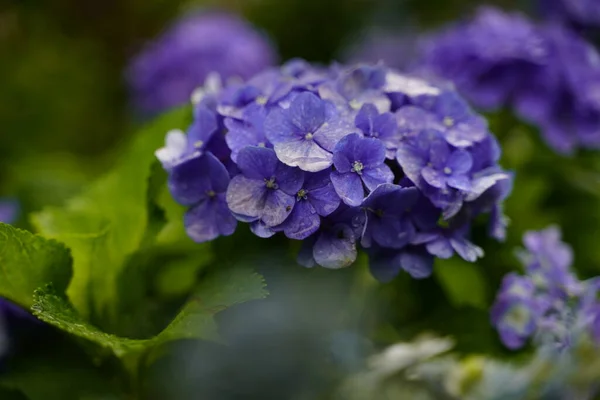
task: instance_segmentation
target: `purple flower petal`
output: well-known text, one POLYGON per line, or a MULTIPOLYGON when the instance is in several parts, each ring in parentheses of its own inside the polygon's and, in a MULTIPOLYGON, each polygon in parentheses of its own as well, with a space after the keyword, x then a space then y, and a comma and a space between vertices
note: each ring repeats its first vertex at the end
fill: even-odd
POLYGON ((447 259, 451 258, 454 254, 454 250, 451 245, 448 239, 440 235, 438 238, 426 244, 426 248, 429 253, 442 259, 447 259))
POLYGON ((291 214, 279 228, 283 228, 284 233, 289 239, 303 240, 318 230, 320 226, 320 218, 316 211, 309 201, 305 200, 298 200, 291 214))
POLYGON ((433 272, 433 257, 425 252, 416 250, 404 250, 399 255, 399 263, 404 270, 415 279, 421 279, 429 277, 433 272))
POLYGON ((239 152, 237 164, 239 168, 246 177, 259 180, 274 178, 278 164, 278 160, 274 151, 270 149, 259 147, 245 147, 239 152))
POLYGON ((274 176, 279 189, 286 193, 290 195, 295 196, 297 192, 301 189, 304 183, 304 172, 297 168, 292 168, 281 163, 278 163, 274 176))
POLYGON ((426 182, 430 185, 436 188, 441 189, 446 188, 447 176, 443 172, 428 166, 421 170, 421 175, 426 182))
POLYGON ((469 192, 470 191, 472 187, 470 179, 465 175, 452 175, 447 178, 447 183, 450 187, 467 192, 469 192))
POLYGON ((227 191, 227 203, 231 211, 236 214, 240 214, 244 216, 258 218, 262 216, 268 194, 268 190, 264 182, 258 180, 250 179, 242 175, 237 175, 231 181, 227 191))
POLYGON ((359 175, 355 173, 340 174, 339 172, 335 171, 330 175, 333 186, 336 192, 343 202, 351 206, 357 207, 361 205, 364 199, 365 195, 363 184, 359 175))
POLYGON ((267 226, 272 227, 279 225, 285 221, 285 220, 290 214, 295 204, 295 197, 291 195, 287 194, 280 190, 268 190, 267 193, 263 211, 260 217, 267 226))
POLYGON ((341 201, 334 188, 329 176, 329 171, 324 171, 313 175, 306 178, 305 187, 308 191, 308 200, 316 210, 319 215, 323 216, 327 216, 334 212, 339 206, 341 201))
POLYGON ((479 258, 483 257, 484 253, 482 249, 469 241, 465 239, 461 238, 460 239, 452 237, 450 239, 450 243, 456 252, 465 260, 471 262, 475 262, 479 258))
POLYGON ((309 133, 314 133, 325 123, 326 115, 325 102, 311 92, 302 92, 292 102, 289 108, 289 121, 297 128, 296 132, 309 133))
POLYGON ((382 164, 375 168, 364 170, 361 176, 363 182, 367 188, 371 191, 375 190, 379 185, 386 183, 393 183, 394 175, 390 168, 386 164, 382 164))
POLYGON ((209 196, 209 192, 222 193, 226 191, 229 181, 229 175, 226 169, 223 165, 215 156, 210 153, 202 155, 197 155, 182 162, 173 167, 169 174, 168 185, 171 193, 174 199, 181 204, 186 205, 192 205, 209 196))
POLYGON ((451 169, 453 174, 464 174, 470 171, 473 164, 473 161, 471 155, 468 151, 464 150, 457 150, 452 153, 448 159, 446 166, 451 169))
POLYGON ((218 127, 217 120, 215 113, 205 107, 200 107, 195 110, 195 118, 187 133, 189 146, 193 149, 199 150, 206 146, 217 130, 218 127))
POLYGON ((357 252, 354 233, 350 227, 346 225, 341 224, 336 226, 330 231, 324 232, 320 235, 315 244, 313 250, 313 255, 316 262, 323 267, 327 268, 336 269, 343 268, 351 265, 356 260, 357 252))
POLYGON ((184 220, 185 225, 188 236, 198 243, 209 241, 214 239, 221 235, 226 236, 233 234, 238 223, 229 210, 223 194, 219 194, 212 198, 206 199, 190 209, 185 215, 184 220))
POLYGON ((332 154, 323 149, 313 140, 305 140, 301 138, 297 140, 286 142, 274 143, 274 149, 281 162, 289 166, 298 167, 304 171, 315 172, 321 171, 331 166, 333 161, 332 154))
POLYGON ((252 233, 261 238, 268 238, 273 236, 276 232, 269 227, 261 220, 257 220, 250 223, 250 229, 252 233))

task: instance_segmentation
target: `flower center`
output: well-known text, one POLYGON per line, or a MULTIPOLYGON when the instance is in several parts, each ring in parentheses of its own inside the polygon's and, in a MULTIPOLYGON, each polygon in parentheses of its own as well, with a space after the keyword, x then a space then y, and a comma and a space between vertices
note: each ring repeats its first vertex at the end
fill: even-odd
POLYGON ((311 133, 306 133, 305 135, 305 139, 308 140, 312 140, 313 138, 313 134, 311 133))
POLYGON ((349 105, 352 109, 357 110, 361 108, 361 104, 357 99, 353 99, 349 101, 349 105))
POLYGON ((448 127, 452 127, 453 126, 455 122, 453 118, 446 116, 443 120, 443 124, 448 127))
POLYGON ((260 147, 264 147, 262 148, 266 147, 266 143, 264 142, 259 142, 257 146, 260 147))
POLYGON ((443 171, 446 175, 448 175, 452 174, 452 169, 448 167, 445 167, 443 171))
POLYGON ((304 189, 302 189, 297 192, 297 199, 298 201, 302 200, 306 200, 307 199, 308 191, 304 189))
POLYGON ((255 102, 259 105, 264 106, 267 102, 267 97, 263 96, 258 96, 255 100, 255 102))
POLYGON ((213 198, 217 195, 216 194, 213 190, 210 190, 206 192, 207 196, 211 198, 213 198))
POLYGON ((275 177, 273 177, 269 179, 265 179, 265 186, 269 189, 274 189, 274 190, 278 189, 278 185, 276 182, 275 177))
POLYGON ((204 144, 205 143, 201 140, 199 140, 194 143, 194 147, 198 149, 199 148, 201 148, 204 144))
POLYGON ((355 172, 360 175, 362 174, 362 170, 364 169, 364 165, 360 161, 356 161, 353 163, 352 170, 354 172, 355 172))

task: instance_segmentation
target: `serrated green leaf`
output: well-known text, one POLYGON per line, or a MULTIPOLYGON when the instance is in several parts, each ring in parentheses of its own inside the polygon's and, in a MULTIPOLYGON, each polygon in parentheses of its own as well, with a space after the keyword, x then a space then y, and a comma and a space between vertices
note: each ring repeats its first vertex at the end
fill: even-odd
POLYGON ((452 303, 455 307, 468 306, 472 306, 476 308, 485 309, 487 305, 488 286, 477 264, 469 263, 457 257, 447 260, 437 260, 435 271, 435 275, 452 303))
POLYGON ((53 240, 48 240, 28 232, 0 223, 0 295, 26 308, 32 305, 32 293, 36 288, 51 282, 60 291, 66 290, 72 274, 70 253, 63 245, 53 240))
POLYGON ((218 340, 216 327, 213 317, 219 312, 236 304, 256 299, 264 298, 267 294, 264 282, 261 276, 248 269, 232 269, 218 272, 206 278, 196 289, 192 297, 166 329, 158 335, 152 338, 143 340, 136 340, 118 337, 104 332, 85 321, 68 300, 48 287, 36 290, 32 310, 39 319, 75 336, 85 339, 109 350, 119 357, 134 356, 149 348, 169 341, 189 338, 211 340, 218 340))
POLYGON ((117 280, 129 257, 148 241, 148 232, 156 233, 158 229, 153 217, 161 221, 164 216, 148 204, 154 190, 150 183, 151 167, 155 161, 154 151, 163 145, 165 132, 174 128, 185 128, 189 123, 190 109, 184 108, 172 112, 156 121, 139 133, 133 143, 110 173, 97 181, 84 193, 70 201, 63 208, 51 207, 33 215, 32 221, 39 231, 45 235, 62 241, 71 249, 74 261, 74 277, 67 293, 78 311, 84 316, 108 322, 116 318, 117 290, 117 280))

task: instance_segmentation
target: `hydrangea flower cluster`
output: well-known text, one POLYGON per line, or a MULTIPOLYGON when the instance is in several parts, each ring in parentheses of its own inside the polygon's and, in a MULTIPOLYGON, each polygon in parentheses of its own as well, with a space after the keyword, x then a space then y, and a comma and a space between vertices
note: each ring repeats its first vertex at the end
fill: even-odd
POLYGON ((449 258, 455 253, 472 262, 482 255, 482 250, 468 240, 472 219, 483 213, 491 213, 491 235, 502 240, 505 226, 501 203, 511 190, 512 176, 498 166, 500 151, 486 124, 451 87, 404 75, 380 65, 334 66, 327 68, 316 68, 301 60, 293 60, 279 68, 267 69, 244 83, 231 84, 219 90, 206 91, 194 106, 194 122, 185 133, 177 130, 167 133, 166 146, 155 153, 169 174, 169 188, 175 200, 190 208, 184 219, 188 235, 197 242, 211 241, 221 235, 232 235, 239 221, 248 223, 255 234, 267 238, 281 231, 287 238, 304 241, 298 259, 302 265, 341 268, 355 262, 359 245, 369 253, 373 274, 383 281, 391 279, 402 270, 420 278, 430 275, 434 257, 449 258))
POLYGON ((213 11, 197 11, 183 17, 154 42, 149 44, 141 53, 134 58, 127 72, 127 79, 133 98, 134 107, 144 115, 154 115, 174 106, 185 104, 195 89, 203 84, 207 77, 216 72, 223 79, 238 78, 247 79, 266 68, 274 65, 277 57, 271 43, 244 20, 233 14, 213 11))
POLYGON ((578 280, 571 269, 573 257, 571 247, 561 241, 561 234, 558 228, 552 227, 538 232, 528 232, 524 237, 525 251, 520 255, 525 268, 526 275, 522 276, 513 273, 506 275, 491 311, 492 322, 497 329, 503 344, 512 349, 519 349, 532 337, 540 344, 551 344, 561 348, 568 347, 574 340, 576 335, 586 334, 600 345, 600 278, 583 281, 578 280))
POLYGON ((547 141, 556 151, 569 154, 579 147, 600 148, 600 54, 588 43, 574 32, 560 24, 535 25, 520 13, 507 13, 491 8, 481 8, 472 21, 449 27, 423 41, 420 67, 431 73, 454 81, 460 91, 466 95, 475 105, 484 109, 495 109, 506 106, 512 107, 520 117, 538 126, 547 141))

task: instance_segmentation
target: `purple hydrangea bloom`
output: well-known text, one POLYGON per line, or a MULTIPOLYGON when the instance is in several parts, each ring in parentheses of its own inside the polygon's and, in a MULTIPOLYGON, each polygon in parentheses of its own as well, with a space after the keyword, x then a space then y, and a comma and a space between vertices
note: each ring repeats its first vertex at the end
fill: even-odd
POLYGON ((11 199, 0 199, 0 222, 8 224, 13 223, 18 217, 19 212, 20 208, 18 201, 11 199))
POLYGON ((385 148, 382 142, 374 138, 363 138, 356 134, 351 134, 339 141, 334 150, 333 161, 335 169, 330 176, 335 190, 345 204, 356 207, 361 205, 365 197, 365 192, 373 191, 379 186, 393 181, 394 176, 389 166, 385 165, 385 148))
POLYGON ((470 261, 482 255, 481 249, 468 240, 471 220, 483 213, 496 213, 495 226, 502 219, 501 203, 509 192, 511 176, 498 166, 499 148, 484 122, 449 85, 399 73, 381 65, 335 66, 328 68, 316 68, 301 60, 293 60, 279 68, 268 69, 246 81, 200 89, 194 101, 194 121, 185 133, 177 130, 167 133, 166 146, 155 153, 169 174, 169 188, 175 200, 189 207, 185 220, 189 235, 198 242, 233 233, 237 221, 249 224, 252 232, 259 237, 268 238, 280 232, 291 239, 304 241, 297 262, 309 267, 343 268, 354 262, 361 247, 368 252, 373 273, 378 279, 389 280, 403 270, 418 279, 431 275, 434 257, 446 258, 456 254, 470 261))
POLYGON ((506 276, 491 310, 492 324, 497 328, 503 343, 512 350, 523 347, 529 338, 534 338, 540 345, 551 345, 561 349, 569 347, 577 335, 585 335, 600 345, 597 322, 600 315, 600 280, 596 278, 586 281, 579 281, 571 270, 572 256, 571 248, 560 240, 560 231, 554 226, 541 231, 525 233, 524 241, 526 249, 520 256, 525 266, 526 276, 520 276, 513 273, 506 276))
POLYGON ((538 126, 547 142, 558 152, 570 153, 579 147, 600 148, 600 102, 598 94, 600 85, 600 54, 581 37, 562 25, 551 23, 538 26, 520 14, 511 14, 487 7, 480 9, 473 20, 452 26, 424 40, 421 49, 421 59, 417 67, 424 73, 433 74, 452 80, 463 93, 477 106, 484 109, 513 108, 520 117, 538 126))
POLYGON ((266 38, 238 16, 222 12, 206 11, 189 14, 180 19, 154 42, 149 44, 132 62, 127 72, 127 80, 131 89, 135 108, 145 115, 153 115, 172 107, 186 103, 196 88, 202 85, 210 73, 218 73, 223 80, 235 77, 247 79, 273 64, 276 58, 274 50, 266 38))

